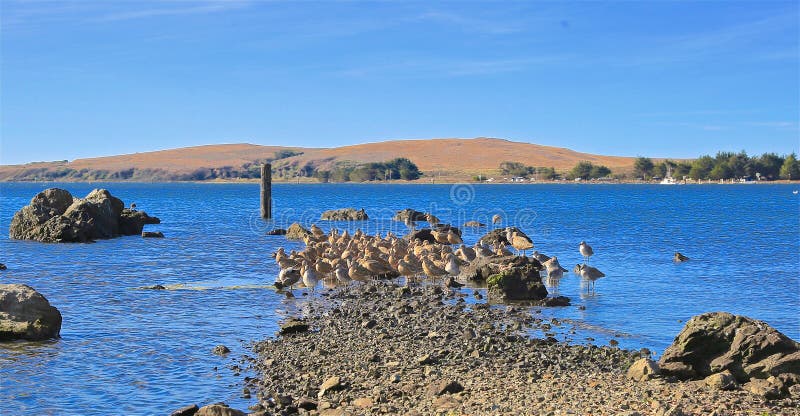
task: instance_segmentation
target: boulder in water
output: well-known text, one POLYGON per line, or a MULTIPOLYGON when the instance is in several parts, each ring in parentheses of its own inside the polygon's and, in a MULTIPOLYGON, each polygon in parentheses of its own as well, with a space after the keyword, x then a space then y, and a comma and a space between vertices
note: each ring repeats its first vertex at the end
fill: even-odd
POLYGON ((286 231, 285 236, 287 239, 294 240, 300 240, 306 237, 312 235, 310 231, 302 226, 298 223, 292 223, 286 231))
POLYGON ((5 341, 18 339, 35 340, 40 340, 58 337, 61 329, 62 317, 59 311, 49 303, 45 297, 31 287, 21 284, 0 284, 0 341, 5 341))
POLYGON ((361 221, 369 219, 364 209, 357 210, 353 208, 344 208, 342 209, 330 210, 323 212, 321 216, 321 220, 342 221, 361 221))
POLYGON ((9 230, 9 236, 13 239, 33 240, 43 242, 88 242, 97 239, 107 239, 122 235, 133 235, 140 234, 144 225, 161 223, 158 218, 149 216, 143 212, 124 209, 124 203, 104 189, 95 189, 82 199, 75 199, 67 190, 52 188, 41 192, 32 198, 30 204, 17 211, 12 219, 9 230))
POLYGON ((800 382, 800 344, 781 333, 764 322, 724 312, 714 312, 695 316, 689 320, 670 346, 666 349, 659 362, 663 374, 682 379, 702 379, 714 374, 728 372, 741 384, 754 379, 765 379, 776 377, 791 384, 800 382))

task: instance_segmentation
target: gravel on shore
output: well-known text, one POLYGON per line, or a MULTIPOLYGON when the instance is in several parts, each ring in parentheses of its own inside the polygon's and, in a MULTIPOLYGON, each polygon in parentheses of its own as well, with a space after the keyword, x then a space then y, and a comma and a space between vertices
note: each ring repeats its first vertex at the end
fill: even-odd
POLYGON ((335 289, 322 298, 311 300, 302 319, 308 330, 285 334, 257 343, 254 347, 257 356, 249 360, 259 377, 247 380, 245 391, 254 393, 259 402, 250 408, 256 414, 364 415, 368 414, 445 415, 559 415, 563 414, 586 415, 696 415, 799 415, 800 391, 794 389, 790 397, 769 401, 739 389, 729 391, 713 390, 701 382, 676 382, 662 378, 639 382, 627 379, 625 373, 629 366, 643 354, 617 348, 567 344, 553 339, 536 339, 529 336, 530 330, 545 329, 550 323, 534 318, 527 307, 465 303, 460 293, 437 287, 400 287, 393 284, 367 284, 335 289))

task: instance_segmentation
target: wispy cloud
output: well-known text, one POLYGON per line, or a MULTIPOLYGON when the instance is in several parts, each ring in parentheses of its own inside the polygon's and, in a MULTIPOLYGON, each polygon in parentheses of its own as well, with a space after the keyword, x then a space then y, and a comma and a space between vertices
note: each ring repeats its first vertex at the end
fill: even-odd
POLYGON ((457 26, 469 31, 493 34, 508 34, 517 33, 525 30, 525 23, 506 18, 493 20, 486 18, 478 18, 469 16, 451 11, 434 11, 424 13, 417 16, 415 20, 434 22, 457 26))
POLYGON ((715 116, 720 116, 741 115, 758 113, 762 111, 758 109, 708 109, 706 110, 697 110, 675 111, 664 111, 648 112, 635 114, 635 116, 644 118, 671 117, 715 116))
POLYGON ((106 2, 66 0, 56 3, 49 1, 23 1, 3 0, 3 18, 0 22, 4 28, 15 27, 40 26, 60 22, 78 22, 85 23, 109 22, 169 16, 210 14, 224 12, 243 8, 252 4, 247 0, 220 0, 174 1, 117 2, 111 1, 106 2))
POLYGON ((652 125, 662 126, 683 127, 694 130, 713 131, 738 130, 745 128, 761 128, 773 130, 788 131, 800 130, 800 125, 794 121, 743 121, 721 122, 697 122, 681 121, 669 122, 666 121, 662 122, 653 122, 652 125))
POLYGON ((425 76, 474 76, 525 71, 539 66, 563 62, 575 58, 569 55, 550 55, 532 58, 512 58, 473 60, 449 59, 441 59, 435 60, 429 59, 407 60, 383 64, 355 66, 350 68, 334 71, 336 75, 356 77, 357 76, 388 75, 409 75, 414 77, 425 76))
POLYGON ((180 2, 180 6, 176 7, 170 3, 159 3, 163 5, 170 5, 167 7, 159 7, 110 13, 105 14, 89 20, 106 22, 149 18, 153 17, 206 14, 218 13, 247 7, 250 2, 235 0, 228 0, 226 1, 208 1, 197 3, 180 2))
POLYGON ((800 129, 800 124, 796 121, 753 121, 749 122, 745 122, 744 124, 752 126, 772 128, 782 130, 796 130, 800 129))
POLYGON ((607 61, 620 66, 644 66, 705 61, 724 55, 731 55, 740 60, 754 61, 775 60, 790 60, 797 61, 800 57, 798 51, 796 10, 792 9, 758 19, 698 32, 644 39, 645 44, 641 50, 625 51, 623 55, 612 55, 607 61), (775 33, 784 33, 788 43, 773 45, 764 41, 774 39, 775 33))

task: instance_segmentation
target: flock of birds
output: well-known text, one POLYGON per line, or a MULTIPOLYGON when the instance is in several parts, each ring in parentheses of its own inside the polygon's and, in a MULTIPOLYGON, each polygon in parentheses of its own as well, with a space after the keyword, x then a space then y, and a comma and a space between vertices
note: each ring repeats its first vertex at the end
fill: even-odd
MULTIPOLYGON (((514 255, 509 246, 525 257, 527 250, 533 249, 533 242, 526 234, 506 226, 504 235, 507 245, 498 240, 491 245, 480 240, 472 246, 465 245, 459 234, 449 227, 436 227, 440 222, 434 215, 426 214, 425 219, 431 226, 430 234, 436 243, 419 239, 409 241, 389 232, 384 235, 368 235, 358 230, 351 235, 346 229, 343 233, 333 227, 328 233, 314 224, 310 228, 310 234, 303 239, 307 247, 301 251, 292 250, 288 253, 281 247, 273 255, 280 269, 275 285, 280 289, 287 287, 291 290, 300 282, 313 293, 320 280, 345 285, 355 282, 368 282, 377 278, 393 278, 402 276, 409 282, 416 282, 427 277, 435 284, 437 278, 455 277, 459 275, 463 266, 479 258, 486 259, 514 255)), ((585 263, 576 265, 573 272, 587 282, 587 291, 594 291, 594 281, 606 275, 587 263, 594 252, 583 240, 579 246, 580 254, 585 258, 585 263)), ((534 250, 532 256, 545 267, 548 286, 556 288, 566 269, 560 265, 557 256, 549 257, 534 250)), ((413 231, 417 225, 408 218, 405 223, 413 231)), ((492 223, 499 223, 501 219, 495 216, 492 223)))

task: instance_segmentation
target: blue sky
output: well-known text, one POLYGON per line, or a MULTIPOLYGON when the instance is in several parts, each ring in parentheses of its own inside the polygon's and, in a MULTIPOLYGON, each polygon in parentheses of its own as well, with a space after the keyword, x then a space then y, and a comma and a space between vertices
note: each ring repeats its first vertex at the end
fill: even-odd
POLYGON ((248 143, 324 147, 403 138, 492 136, 601 154, 662 157, 692 157, 720 150, 787 153, 798 150, 800 99, 799 7, 797 1, 720 2, 390 2, 176 1, 67 1, 55 2, 2 0, 2 84, 0 90, 0 164, 120 154, 213 143, 248 143))

